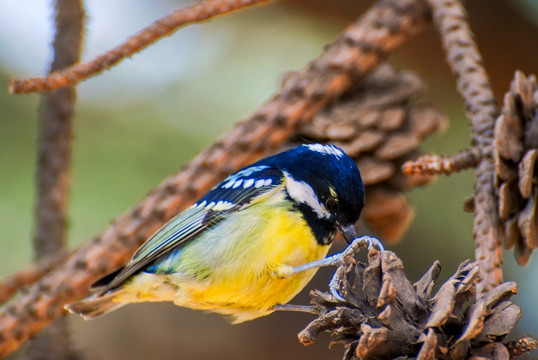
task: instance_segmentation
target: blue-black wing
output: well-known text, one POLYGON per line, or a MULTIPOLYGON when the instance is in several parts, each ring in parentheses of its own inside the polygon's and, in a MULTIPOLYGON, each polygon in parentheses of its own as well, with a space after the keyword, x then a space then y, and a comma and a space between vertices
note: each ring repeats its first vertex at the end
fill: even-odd
POLYGON ((224 219, 231 214, 247 207, 262 195, 282 184, 283 174, 279 169, 266 165, 253 165, 230 175, 189 208, 172 219, 154 234, 137 250, 132 259, 127 265, 97 281, 91 288, 100 288, 102 294, 121 285, 124 281, 153 263, 157 259, 177 249, 224 219))

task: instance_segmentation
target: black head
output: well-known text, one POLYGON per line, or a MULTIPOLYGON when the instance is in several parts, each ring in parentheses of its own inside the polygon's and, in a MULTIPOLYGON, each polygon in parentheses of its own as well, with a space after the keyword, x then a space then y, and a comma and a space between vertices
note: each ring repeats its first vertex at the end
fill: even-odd
POLYGON ((333 145, 309 144, 302 145, 260 161, 259 163, 274 166, 281 170, 285 174, 286 188, 289 196, 308 222, 314 233, 318 242, 322 244, 331 244, 336 231, 340 231, 349 243, 355 236, 354 225, 358 219, 364 204, 365 197, 364 186, 358 169, 354 161, 339 148, 333 145))

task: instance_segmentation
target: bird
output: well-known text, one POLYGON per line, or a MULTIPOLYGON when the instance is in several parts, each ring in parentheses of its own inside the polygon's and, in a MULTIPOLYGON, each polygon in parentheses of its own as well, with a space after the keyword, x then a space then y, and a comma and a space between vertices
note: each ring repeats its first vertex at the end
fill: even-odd
POLYGON ((96 281, 90 288, 94 294, 80 301, 66 305, 66 309, 87 319, 95 318, 130 303, 171 301, 178 306, 222 314, 235 324, 265 316, 291 301, 308 283, 326 257, 336 235, 339 232, 348 243, 356 237, 355 227, 365 202, 364 184, 355 162, 340 148, 334 145, 313 143, 300 145, 283 152, 262 159, 230 175, 188 208, 174 217, 153 234, 136 252, 126 265, 96 281))

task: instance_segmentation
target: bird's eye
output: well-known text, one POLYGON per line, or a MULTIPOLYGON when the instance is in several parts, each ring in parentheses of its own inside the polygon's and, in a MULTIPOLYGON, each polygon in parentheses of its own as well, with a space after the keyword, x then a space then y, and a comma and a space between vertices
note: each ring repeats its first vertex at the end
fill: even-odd
POLYGON ((337 201, 334 197, 329 197, 326 201, 326 206, 329 211, 335 213, 333 212, 337 212, 339 208, 339 205, 337 201))

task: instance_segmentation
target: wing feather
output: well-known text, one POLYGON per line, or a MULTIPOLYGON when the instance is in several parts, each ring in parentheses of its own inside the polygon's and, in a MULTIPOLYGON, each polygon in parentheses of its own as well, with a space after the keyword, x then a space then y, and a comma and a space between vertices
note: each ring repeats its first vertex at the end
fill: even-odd
MULTIPOLYGON (((197 237, 203 232, 214 226, 234 212, 241 211, 261 197, 270 190, 281 184, 283 175, 280 170, 267 166, 252 166, 229 176, 188 209, 179 214, 167 223, 146 241, 137 251, 130 262, 124 267, 105 285, 101 288, 99 293, 103 294, 122 285, 129 278, 150 265, 156 260, 172 251, 176 250, 197 237)), ((95 285, 103 285, 104 281, 98 280, 95 285)))

